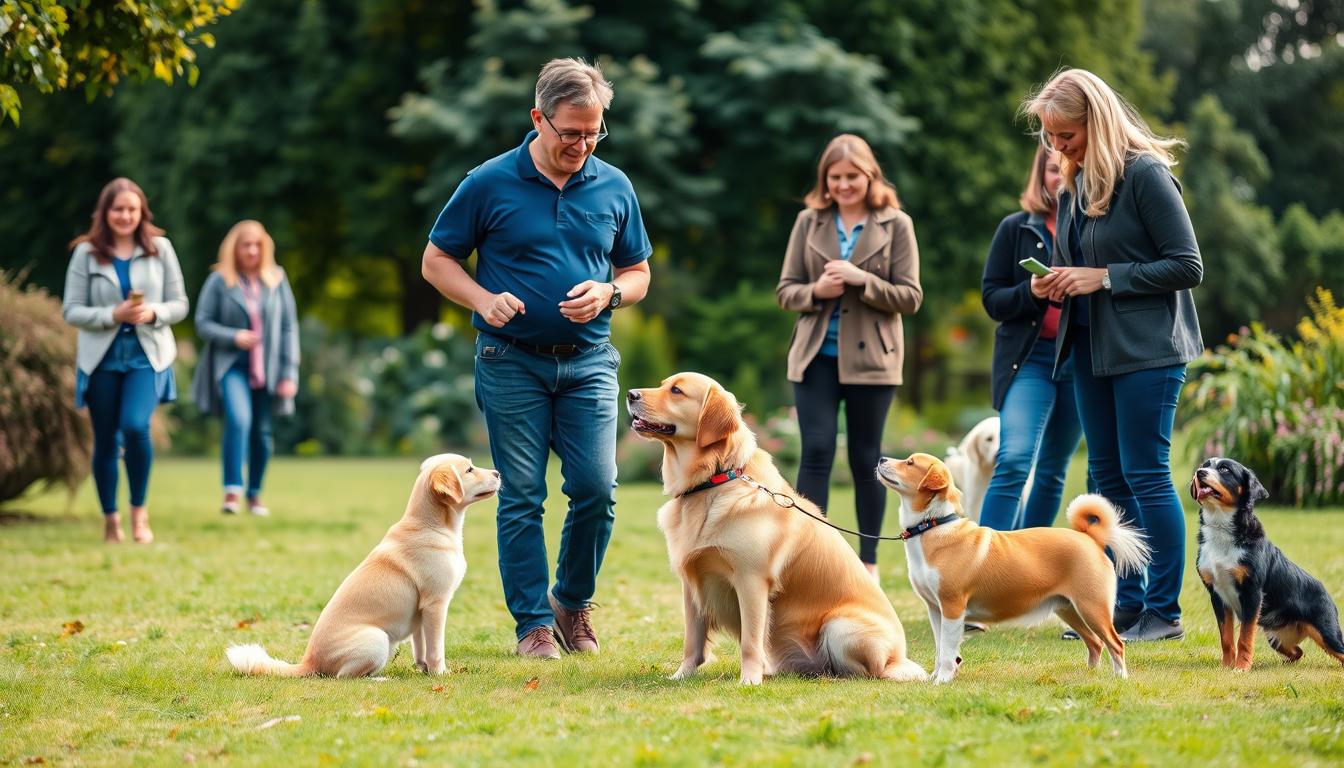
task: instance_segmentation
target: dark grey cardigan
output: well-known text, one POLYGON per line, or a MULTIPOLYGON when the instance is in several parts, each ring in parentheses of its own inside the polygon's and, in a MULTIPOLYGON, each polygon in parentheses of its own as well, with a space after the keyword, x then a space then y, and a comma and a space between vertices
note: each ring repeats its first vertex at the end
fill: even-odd
MULTIPOLYGON (((1075 209, 1073 195, 1061 188, 1052 264, 1107 268, 1113 288, 1089 295, 1092 372, 1099 377, 1186 363, 1201 355, 1203 347, 1194 302, 1189 289, 1202 283, 1203 269, 1195 234, 1177 181, 1164 163, 1149 154, 1131 158, 1115 187, 1108 212, 1100 217, 1084 217, 1081 230, 1081 254, 1070 253, 1069 233, 1075 209)), ((1066 297, 1061 316, 1061 331, 1057 340, 1056 369, 1066 357, 1073 300, 1066 297)), ((1085 365, 1088 361, 1076 360, 1074 365, 1085 365)))
MULTIPOLYGON (((197 334, 206 342, 199 355, 192 383, 193 400, 201 412, 220 412, 219 382, 237 360, 241 351, 233 342, 237 331, 251 328, 245 300, 240 285, 229 287, 218 273, 212 273, 206 280, 196 304, 195 326, 197 334)), ((277 288, 262 287, 262 315, 266 388, 273 396, 280 379, 298 382, 299 350, 298 325, 295 301, 287 279, 283 274, 277 288)), ((292 414, 294 409, 294 398, 275 398, 272 405, 276 414, 292 414)))

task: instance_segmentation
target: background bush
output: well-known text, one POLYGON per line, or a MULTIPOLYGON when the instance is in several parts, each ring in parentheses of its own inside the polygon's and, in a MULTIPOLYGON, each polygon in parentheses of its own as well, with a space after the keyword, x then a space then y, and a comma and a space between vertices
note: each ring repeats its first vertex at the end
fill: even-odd
POLYGON ((1290 342, 1257 324, 1229 336, 1227 344, 1207 352, 1190 367, 1191 376, 1182 410, 1194 460, 1217 455, 1234 458, 1255 470, 1270 493, 1280 503, 1323 505, 1344 502, 1344 351, 1344 309, 1336 305, 1332 292, 1320 288, 1308 303, 1310 314, 1297 324, 1297 340, 1290 342))
POLYGON ((44 290, 33 287, 20 291, 22 277, 0 271, 0 353, 0 502, 15 499, 35 483, 63 483, 73 491, 89 472, 92 440, 88 419, 74 407, 76 331, 62 319, 60 302, 44 290))

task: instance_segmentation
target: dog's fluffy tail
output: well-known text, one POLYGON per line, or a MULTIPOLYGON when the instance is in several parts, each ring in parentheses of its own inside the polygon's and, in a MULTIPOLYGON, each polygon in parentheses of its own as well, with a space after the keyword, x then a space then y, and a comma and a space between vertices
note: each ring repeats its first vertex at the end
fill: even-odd
POLYGON ((1138 572, 1148 564, 1151 558, 1151 548, 1146 542, 1145 536, 1126 523, 1122 522, 1116 509, 1106 498, 1095 494, 1083 494, 1074 499, 1067 508, 1067 519, 1072 528, 1089 536, 1101 547, 1109 547, 1113 555, 1117 573, 1122 576, 1138 572))
POLYGON ((302 664, 293 664, 272 658, 259 644, 232 645, 226 649, 226 656, 236 670, 245 675, 269 675, 293 677, 306 676, 313 673, 302 664))

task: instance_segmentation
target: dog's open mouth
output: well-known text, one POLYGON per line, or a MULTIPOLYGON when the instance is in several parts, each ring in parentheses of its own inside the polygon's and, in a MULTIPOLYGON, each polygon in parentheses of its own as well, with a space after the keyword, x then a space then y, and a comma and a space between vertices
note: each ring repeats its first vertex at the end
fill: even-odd
POLYGON ((635 431, 641 433, 659 435, 670 435, 674 434, 676 430, 675 425, 652 422, 635 416, 630 427, 635 431))
POLYGON ((1221 499, 1221 492, 1216 488, 1207 484, 1198 476, 1195 477, 1195 497, 1197 501, 1202 501, 1207 498, 1221 499))

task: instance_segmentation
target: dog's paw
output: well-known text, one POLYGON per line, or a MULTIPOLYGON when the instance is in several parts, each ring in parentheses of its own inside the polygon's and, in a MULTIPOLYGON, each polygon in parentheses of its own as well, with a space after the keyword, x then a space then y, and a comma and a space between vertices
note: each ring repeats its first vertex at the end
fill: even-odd
POLYGON ((937 685, 948 684, 954 680, 956 673, 956 669, 950 670, 939 670, 933 675, 932 682, 937 685))
POLYGON ((443 675, 446 671, 446 666, 444 660, 439 660, 436 662, 428 662, 421 667, 421 671, 431 675, 443 675))
POLYGON ((694 675, 698 668, 684 662, 669 678, 671 680, 680 680, 688 678, 694 675))
POLYGON ((761 685, 763 681, 763 676, 761 672, 749 673, 744 672, 740 680, 740 684, 756 686, 761 685))

